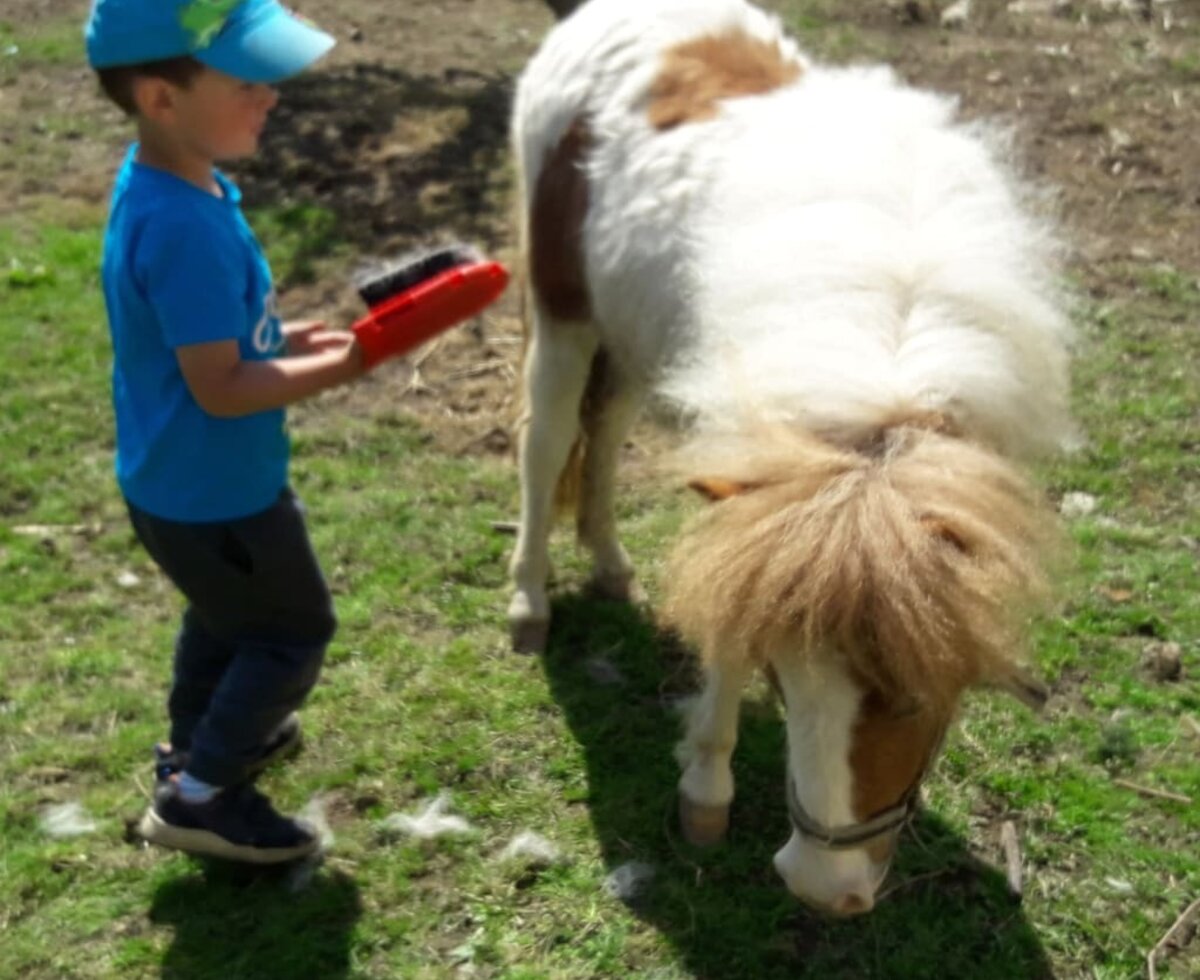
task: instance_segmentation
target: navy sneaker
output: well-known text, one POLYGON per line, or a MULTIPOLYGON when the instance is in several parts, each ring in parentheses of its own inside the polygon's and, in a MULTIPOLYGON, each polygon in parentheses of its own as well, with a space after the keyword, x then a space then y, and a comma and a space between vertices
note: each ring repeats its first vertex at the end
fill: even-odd
MULTIPOLYGON (((261 753, 250 765, 243 776, 251 780, 272 764, 293 755, 302 745, 302 735, 299 716, 292 711, 279 726, 263 748, 261 753)), ((175 751, 169 743, 159 743, 154 746, 156 786, 160 785, 173 775, 185 771, 189 753, 185 750, 175 751)))
POLYGON ((192 854, 260 865, 286 862, 312 855, 321 844, 314 830, 302 822, 279 814, 267 798, 250 783, 243 783, 221 790, 206 803, 188 803, 179 797, 176 777, 165 780, 156 789, 154 803, 141 820, 138 829, 140 836, 152 843, 192 854))

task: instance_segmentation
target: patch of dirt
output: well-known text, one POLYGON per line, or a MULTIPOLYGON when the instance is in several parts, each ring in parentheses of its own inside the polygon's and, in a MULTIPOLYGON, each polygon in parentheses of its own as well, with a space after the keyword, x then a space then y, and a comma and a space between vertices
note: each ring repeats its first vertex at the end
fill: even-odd
MULTIPOLYGON (((1061 4, 975 0, 965 26, 951 31, 938 25, 942 5, 925 0, 846 0, 836 5, 836 22, 852 61, 879 53, 913 83, 959 94, 966 116, 998 118, 1013 127, 1025 171, 1055 190, 1075 277, 1092 296, 1120 300, 1139 288, 1129 270, 1168 262, 1190 278, 1200 271, 1200 68, 1200 12, 1192 2, 1073 0, 1061 4)), ((547 6, 534 0, 414 0, 400 5, 365 0, 303 0, 300 9, 338 37, 339 44, 321 69, 287 83, 258 158, 234 169, 250 207, 311 203, 335 212, 338 234, 361 257, 387 256, 427 241, 469 239, 503 260, 513 260, 507 127, 514 78, 553 20, 547 6)), ((335 411, 371 416, 404 410, 416 414, 439 446, 450 452, 509 454, 521 347, 516 288, 486 316, 348 389, 328 394, 296 412, 297 425, 335 411)), ((0 198, 12 209, 50 196, 102 204, 129 130, 115 110, 101 102, 86 67, 61 66, 28 72, 0 87, 0 123, 7 166, 0 166, 0 198), (52 113, 87 117, 87 126, 53 124, 52 113)), ((334 265, 308 284, 282 284, 285 312, 346 323, 361 311, 343 269, 334 265)), ((87 12, 85 0, 9 0, 4 19, 16 30, 87 12)), ((628 454, 633 462, 655 455, 662 438, 644 425, 628 454)))

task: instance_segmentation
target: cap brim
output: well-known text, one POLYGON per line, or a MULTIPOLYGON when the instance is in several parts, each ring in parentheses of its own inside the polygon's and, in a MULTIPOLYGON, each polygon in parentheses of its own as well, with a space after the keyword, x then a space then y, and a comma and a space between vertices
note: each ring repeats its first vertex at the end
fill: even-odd
POLYGON ((196 59, 210 67, 247 82, 272 84, 297 74, 316 62, 334 46, 336 40, 324 32, 298 19, 279 5, 265 17, 243 25, 230 24, 206 49, 195 52, 196 59))

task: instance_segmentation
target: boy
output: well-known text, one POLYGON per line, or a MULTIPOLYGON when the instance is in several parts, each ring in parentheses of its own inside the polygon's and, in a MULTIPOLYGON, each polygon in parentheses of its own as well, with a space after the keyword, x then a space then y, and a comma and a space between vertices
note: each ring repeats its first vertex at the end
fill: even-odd
POLYGON ((146 840, 191 852, 257 863, 288 861, 312 853, 319 845, 310 827, 277 813, 249 777, 299 741, 297 709, 316 681, 335 623, 330 595, 309 544, 300 505, 287 486, 288 445, 282 406, 362 374, 362 354, 353 336, 312 322, 281 324, 276 314, 270 270, 239 208, 239 191, 214 165, 251 155, 277 96, 271 85, 306 68, 331 48, 334 39, 290 14, 274 0, 95 0, 86 30, 88 56, 105 92, 135 120, 138 136, 117 176, 104 246, 103 284, 114 350, 113 389, 117 434, 116 473, 138 539, 188 600, 176 644, 169 705, 171 745, 160 747, 155 800, 139 826, 146 840))

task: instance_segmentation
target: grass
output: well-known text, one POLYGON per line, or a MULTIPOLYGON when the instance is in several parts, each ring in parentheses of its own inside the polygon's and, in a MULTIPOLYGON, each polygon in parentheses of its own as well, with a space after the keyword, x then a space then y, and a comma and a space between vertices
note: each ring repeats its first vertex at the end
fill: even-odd
MULTIPOLYGON (((1076 402, 1086 446, 1042 474, 1051 494, 1091 493, 1097 510, 1069 523, 1077 559, 1059 612, 1037 626, 1037 660, 1056 695, 1039 717, 996 695, 973 695, 928 786, 928 807, 903 845, 894 894, 867 918, 841 924, 813 918, 787 896, 769 865, 786 835, 778 712, 761 688, 747 699, 735 768, 739 787, 730 842, 703 854, 680 842, 673 819, 675 699, 694 684, 688 658, 643 609, 616 607, 577 596, 586 569, 565 538, 555 544, 560 588, 552 646, 540 660, 510 655, 503 624, 508 541, 490 528, 515 510, 515 477, 509 464, 446 454, 419 420, 387 405, 388 374, 365 380, 370 400, 320 400, 293 413, 295 485, 308 505, 315 544, 336 595, 341 627, 305 717, 308 749, 264 784, 288 808, 320 796, 337 840, 328 860, 307 884, 286 874, 255 874, 136 847, 128 828, 145 806, 150 745, 163 734, 163 697, 179 601, 133 540, 112 480, 107 341, 97 277, 101 214, 95 207, 40 200, 0 228, 0 811, 0 976, 29 980, 166 978, 615 977, 1127 978, 1142 975, 1144 955, 1200 890, 1200 808, 1142 796, 1113 783, 1113 776, 1200 799, 1197 741, 1181 723, 1200 714, 1199 455, 1192 430, 1200 376, 1199 293, 1193 272, 1147 262, 1106 267, 1107 300, 1081 302, 1076 402), (429 845, 386 836, 378 823, 445 790, 474 831, 429 845), (521 829, 539 830, 563 848, 567 862, 539 872, 498 860, 502 847, 521 829), (1016 820, 1026 860, 1025 903, 1008 898, 996 834, 1002 819, 1016 820), (95 833, 56 841, 38 826, 47 805, 79 801, 99 824, 95 833), (604 890, 606 875, 631 859, 651 863, 657 872, 641 899, 625 905, 604 890), (1181 644, 1184 679, 1163 683, 1141 664, 1144 648, 1155 641, 1181 644), (620 672, 617 684, 597 683, 588 667, 602 657, 620 672)), ((347 258, 329 215, 313 204, 253 213, 282 283, 302 282, 347 258)), ((659 556, 693 503, 669 488, 650 488, 622 497, 624 535, 655 598, 659 556)), ((1159 965, 1162 977, 1195 976, 1195 946, 1159 965)))

